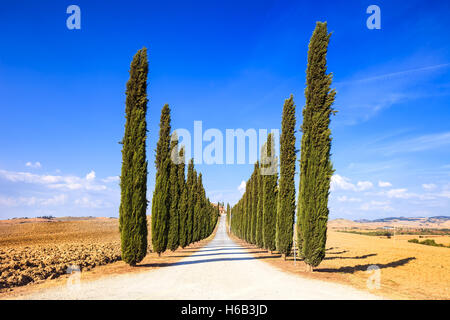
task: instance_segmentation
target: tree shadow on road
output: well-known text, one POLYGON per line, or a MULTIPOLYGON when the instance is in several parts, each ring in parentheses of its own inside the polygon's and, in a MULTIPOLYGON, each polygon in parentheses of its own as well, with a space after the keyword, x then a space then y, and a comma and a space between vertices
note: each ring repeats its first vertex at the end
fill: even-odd
POLYGON ((171 263, 159 263, 141 264, 136 266, 139 267, 166 267, 182 265, 189 265, 194 264, 207 263, 223 261, 238 261, 255 260, 273 258, 278 258, 282 255, 276 256, 278 255, 270 255, 268 256, 255 257, 229 258, 222 258, 204 259, 196 260, 182 261, 171 263))
POLYGON ((406 258, 384 264, 374 264, 376 263, 360 265, 352 266, 347 266, 339 268, 318 268, 314 270, 315 272, 334 273, 348 273, 352 274, 358 271, 367 271, 367 268, 374 265, 380 268, 380 269, 389 268, 393 268, 401 266, 406 264, 410 262, 411 261, 417 259, 414 257, 408 257, 410 258, 406 258))
POLYGON ((206 247, 209 249, 195 249, 189 250, 191 249, 186 249, 183 251, 188 252, 205 252, 210 251, 227 250, 231 250, 244 249, 241 247, 227 247, 222 246, 218 247, 206 247))
MULTIPOLYGON (((178 258, 191 257, 210 256, 223 255, 227 255, 246 254, 250 254, 267 253, 267 251, 253 251, 249 252, 219 252, 215 253, 199 254, 188 255, 184 255, 172 256, 178 258)), ((202 252, 204 251, 199 251, 202 252)))

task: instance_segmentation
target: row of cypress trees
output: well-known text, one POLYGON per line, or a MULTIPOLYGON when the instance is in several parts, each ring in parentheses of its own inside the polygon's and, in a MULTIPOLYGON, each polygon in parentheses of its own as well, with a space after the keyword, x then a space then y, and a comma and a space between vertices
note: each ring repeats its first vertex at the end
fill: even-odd
MULTIPOLYGON (((330 116, 336 112, 332 108, 336 92, 330 88, 332 81, 332 74, 327 74, 327 62, 326 57, 330 36, 327 30, 327 24, 318 22, 309 43, 305 96, 306 102, 303 112, 302 134, 300 164, 300 179, 297 212, 297 240, 299 255, 305 262, 310 272, 324 260, 328 217, 328 199, 331 178, 333 171, 330 155, 331 143, 330 116)), ((233 233, 248 242, 270 251, 277 250, 285 257, 292 252, 294 219, 296 206, 295 201, 295 164, 296 160, 295 137, 296 118, 294 101, 292 96, 284 102, 282 117, 282 127, 280 141, 280 178, 278 184, 277 159, 274 153, 273 135, 269 136, 261 151, 260 163, 256 163, 241 200, 231 209, 231 228, 233 233)))
MULTIPOLYGON (((159 139, 157 144, 155 161, 156 171, 156 181, 152 204, 151 233, 153 250, 159 254, 169 249, 173 251, 180 246, 184 248, 192 243, 208 237, 212 232, 218 220, 218 213, 207 197, 202 182, 202 174, 195 171, 192 158, 188 166, 187 180, 185 176, 185 152, 183 147, 179 148, 177 134, 171 134, 171 125, 170 108, 166 103, 161 112, 159 139)), ((122 165, 120 181, 121 193, 121 199, 119 211, 119 227, 121 239, 122 260, 132 266, 142 261, 147 252, 147 238, 148 234, 147 217, 147 167, 146 150, 147 128, 146 116, 147 110, 147 82, 148 68, 147 49, 143 48, 136 53, 131 63, 129 72, 130 77, 126 87, 126 106, 125 110, 126 118, 124 137, 122 141, 122 165)))
POLYGON ((157 145, 155 162, 156 170, 156 181, 152 204, 152 217, 151 221, 152 231, 152 241, 153 251, 160 254, 168 249, 174 251, 179 247, 183 248, 207 237, 212 233, 218 220, 218 212, 206 196, 201 173, 197 173, 192 158, 188 165, 187 179, 185 175, 185 154, 184 147, 180 147, 178 138, 175 132, 171 134, 171 126, 170 107, 166 103, 161 112, 159 138, 157 145))

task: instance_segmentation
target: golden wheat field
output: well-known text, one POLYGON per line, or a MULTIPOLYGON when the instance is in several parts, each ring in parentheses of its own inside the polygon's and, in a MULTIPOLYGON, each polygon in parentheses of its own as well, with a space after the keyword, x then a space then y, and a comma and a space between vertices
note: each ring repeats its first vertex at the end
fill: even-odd
POLYGON ((147 255, 138 267, 132 267, 121 261, 120 238, 118 227, 118 219, 112 218, 70 218, 42 219, 22 219, 0 220, 0 298, 9 298, 50 287, 64 285, 70 275, 66 272, 73 265, 77 266, 82 270, 81 281, 89 281, 114 275, 149 271, 170 265, 191 254, 209 242, 214 236, 215 232, 209 237, 183 249, 179 248, 175 251, 168 251, 159 256, 151 251, 151 236, 150 217, 148 217, 148 250, 147 255))
MULTIPOLYGON (((353 234, 329 230, 328 234, 326 256, 324 261, 317 267, 313 273, 306 273, 304 263, 298 259, 294 265, 294 257, 290 256, 285 260, 278 254, 270 254, 266 251, 247 244, 235 238, 234 240, 247 247, 257 256, 265 256, 262 260, 284 270, 304 276, 322 280, 333 281, 345 284, 349 284, 359 289, 365 290, 383 297, 398 299, 450 299, 450 248, 436 247, 412 243, 406 240, 419 236, 398 236, 391 238, 353 234), (380 273, 380 285, 379 289, 367 285, 369 278, 374 274, 366 270, 371 266, 378 266, 380 273)), ((448 236, 432 237, 437 243, 448 243, 448 236)))

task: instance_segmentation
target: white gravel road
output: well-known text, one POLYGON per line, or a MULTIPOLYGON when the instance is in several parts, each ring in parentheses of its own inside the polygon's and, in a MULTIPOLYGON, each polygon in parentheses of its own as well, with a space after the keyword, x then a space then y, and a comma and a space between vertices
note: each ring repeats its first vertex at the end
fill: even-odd
POLYGON ((351 287, 338 284, 304 278, 284 272, 262 261, 256 259, 243 248, 231 240, 226 233, 225 218, 222 217, 215 238, 206 246, 175 264, 150 271, 136 274, 120 275, 88 282, 81 281, 80 285, 59 287, 48 289, 25 296, 18 297, 22 299, 171 299, 296 299, 377 299, 378 297, 351 287))

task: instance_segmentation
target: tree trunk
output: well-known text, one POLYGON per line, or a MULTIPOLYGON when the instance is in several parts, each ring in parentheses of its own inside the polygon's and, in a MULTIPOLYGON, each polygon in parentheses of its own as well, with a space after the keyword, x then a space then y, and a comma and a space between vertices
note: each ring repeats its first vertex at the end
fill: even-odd
POLYGON ((158 257, 161 257, 161 253, 159 251, 158 253, 158 257))

